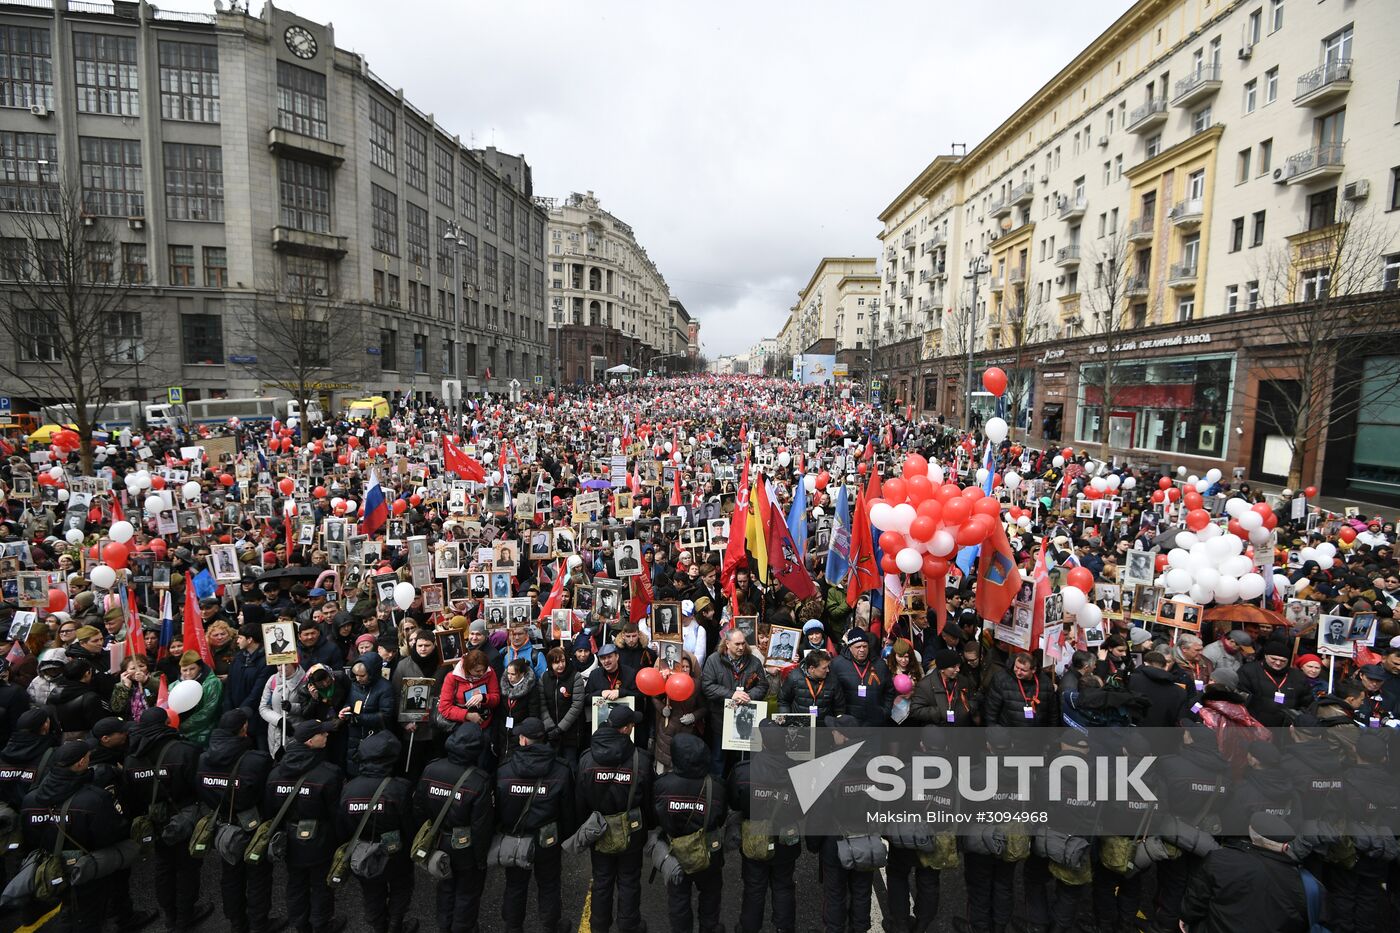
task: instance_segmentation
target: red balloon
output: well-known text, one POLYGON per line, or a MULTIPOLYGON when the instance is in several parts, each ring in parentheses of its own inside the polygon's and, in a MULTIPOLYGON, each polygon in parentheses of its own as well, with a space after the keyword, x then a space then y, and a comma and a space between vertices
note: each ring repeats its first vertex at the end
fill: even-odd
POLYGON ((916 508, 916 515, 928 517, 936 523, 941 520, 943 511, 943 503, 936 498, 929 498, 918 504, 916 508))
POLYGON ((926 475, 916 475, 906 478, 906 488, 908 501, 917 505, 932 496, 934 492, 933 484, 926 475))
POLYGON ((318 485, 312 491, 313 497, 318 499, 326 497, 327 491, 325 487, 318 485))
POLYGON ((285 477, 278 481, 278 488, 284 496, 291 495, 295 488, 295 481, 288 477, 285 477))
POLYGON ((1236 519, 1230 519, 1227 525, 1227 531, 1243 540, 1248 540, 1248 531, 1244 529, 1236 519))
POLYGON ((1000 501, 986 496, 973 502, 973 512, 974 516, 979 515, 987 516, 994 520, 1000 515, 1000 501))
POLYGON ((1094 574, 1086 568, 1077 566, 1071 569, 1066 576, 1066 583, 1079 589, 1087 595, 1091 593, 1094 585, 1094 574))
POLYGON ((1163 490, 1164 497, 1169 501, 1174 501, 1181 497, 1180 490, 1173 486, 1167 490, 1163 490))
POLYGON ((1167 556, 1159 552, 1155 557, 1154 562, 1154 566, 1157 573, 1162 573, 1168 568, 1169 564, 1167 556))
POLYGON ((400 498, 393 501, 392 511, 395 516, 400 516, 407 510, 408 504, 405 499, 400 498))
POLYGON ((1185 507, 1189 510, 1194 510, 1203 508, 1204 502, 1202 495, 1194 490, 1188 490, 1184 493, 1183 500, 1185 507))
POLYGON ((943 514, 943 521, 946 526, 960 526, 966 522, 972 512, 972 502, 968 499, 959 496, 948 500, 944 505, 943 514))
POLYGON ((895 554, 901 549, 906 546, 904 537, 901 533, 894 531, 886 531, 880 534, 878 542, 881 550, 884 554, 895 554))
POLYGON ((1271 511, 1264 519, 1264 527, 1269 530, 1273 530, 1277 527, 1278 521, 1277 515, 1271 511))
POLYGON ((337 457, 337 464, 343 466, 348 465, 349 459, 347 455, 342 454, 337 457))
POLYGON ((857 467, 857 474, 864 476, 867 472, 867 464, 861 462, 857 467))
POLYGON ((1158 485, 1160 489, 1165 490, 1172 488, 1173 482, 1170 478, 1166 476, 1159 477, 1158 485))
POLYGON ((347 440, 348 446, 352 449, 357 449, 360 445, 360 439, 356 436, 350 436, 347 440))
POLYGON ((941 501, 945 504, 961 495, 961 490, 952 482, 941 484, 935 491, 935 496, 937 500, 941 501))
POLYGON ((158 537, 150 540, 148 546, 157 559, 163 559, 167 554, 168 546, 164 539, 158 537))
POLYGON ((103 561, 108 565, 116 569, 122 569, 126 567, 129 551, 125 544, 117 542, 110 542, 102 550, 103 561))
POLYGON ((903 463, 902 474, 906 480, 916 476, 926 476, 928 469, 928 461, 922 456, 916 453, 910 453, 905 458, 903 463))
POLYGON ((946 575, 949 568, 948 562, 945 558, 941 558, 931 554, 925 554, 923 563, 922 572, 926 578, 937 578, 946 575))
POLYGON ((235 483, 235 478, 230 474, 224 473, 219 476, 219 483, 227 488, 233 486, 235 483))
POLYGON ((893 554, 887 553, 883 553, 881 560, 881 568, 884 573, 889 574, 897 574, 901 572, 898 567, 893 554))
POLYGON ((638 671, 636 677, 636 685, 638 690, 645 695, 654 697, 662 694, 666 688, 666 678, 659 669, 652 667, 646 667, 638 671))
POLYGON ((1102 498, 1103 492, 1091 485, 1090 485, 1084 489, 1084 497, 1091 500, 1097 500, 1102 498))
POLYGON ((828 485, 830 481, 830 474, 826 471, 821 471, 816 478, 816 485, 818 489, 825 489, 828 485))
POLYGON ((1272 513, 1272 509, 1267 503, 1262 502, 1251 505, 1251 509, 1257 513, 1263 518, 1266 517, 1272 513))
POLYGON ((1352 526, 1344 526, 1339 531, 1338 536, 1341 541, 1348 544, 1354 542, 1357 537, 1357 532, 1352 526))
POLYGON ((985 493, 980 486, 972 485, 961 490, 961 497, 971 501, 975 501, 985 497, 985 493))
POLYGON ((1206 510, 1199 508, 1195 508, 1188 511, 1186 518, 1186 524, 1189 529, 1194 532, 1199 532, 1205 527, 1210 524, 1210 514, 1206 510))
POLYGON ((166 485, 166 481, 164 477, 157 474, 151 475, 151 485, 153 489, 164 489, 166 485))
POLYGON ((1165 499, 1165 493, 1160 489, 1154 490, 1151 496, 1151 501, 1154 503, 1162 503, 1165 499))
POLYGON ((409 496, 409 503, 415 508, 422 504, 422 498, 419 494, 415 493, 409 496))
POLYGON ((982 386, 994 396, 1001 397, 1005 393, 1007 386, 1007 374, 998 367, 989 367, 982 375, 982 386))
POLYGON ((984 515, 973 515, 966 521, 957 532, 956 539, 958 544, 965 547, 973 546, 984 542, 990 532, 990 519, 984 515))
POLYGON ((890 505, 898 505, 906 502, 907 490, 905 481, 896 477, 885 481, 882 487, 882 495, 890 505))
POLYGON ((683 702, 687 700, 694 694, 695 686, 693 679, 683 672, 675 671, 666 679, 665 691, 668 698, 675 702, 683 702))
MULTIPOLYGON (((909 537, 920 542, 928 542, 937 530, 937 521, 925 516, 917 516, 910 525, 909 537)), ((882 534, 881 548, 885 547, 882 534)))
POLYGON ((1313 486, 1307 486, 1304 491, 1304 496, 1307 498, 1315 498, 1318 493, 1317 487, 1313 486))
POLYGON ((69 602, 67 596, 62 590, 55 588, 49 589, 47 609, 50 613, 55 613, 64 610, 69 602))
POLYGON ((40 472, 37 477, 37 484, 44 486, 54 486, 57 482, 53 477, 46 472, 40 472))

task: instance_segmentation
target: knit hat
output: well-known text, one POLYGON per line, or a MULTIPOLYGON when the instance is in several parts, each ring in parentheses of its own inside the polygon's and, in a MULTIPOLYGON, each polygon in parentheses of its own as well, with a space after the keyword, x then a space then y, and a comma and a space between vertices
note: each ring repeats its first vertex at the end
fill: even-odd
POLYGON ((950 649, 943 649, 936 652, 934 656, 934 669, 940 671, 960 666, 961 662, 961 658, 958 652, 950 649))
POLYGON ((1210 683, 1214 684, 1229 690, 1234 690, 1238 688, 1239 681, 1237 672, 1233 669, 1217 668, 1211 672, 1210 679, 1210 683))
POLYGON ((468 628, 469 632, 483 635, 488 634, 488 627, 485 621, 481 619, 478 619, 471 622, 468 628))
POLYGON ((804 623, 802 631, 806 634, 815 631, 824 631, 824 625, 819 619, 809 619, 804 623))

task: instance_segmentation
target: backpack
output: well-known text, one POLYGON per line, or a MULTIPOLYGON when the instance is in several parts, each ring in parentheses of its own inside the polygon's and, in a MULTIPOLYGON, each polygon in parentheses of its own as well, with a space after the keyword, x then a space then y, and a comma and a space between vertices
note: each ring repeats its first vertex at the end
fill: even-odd
MULTIPOLYGON (((682 870, 687 874, 695 874, 705 871, 710 865, 711 853, 719 849, 720 839, 703 825, 700 830, 670 840, 670 853, 676 860, 682 870)), ((702 818, 707 823, 711 812, 713 784, 711 776, 707 775, 704 780, 705 792, 705 805, 702 818)))
MULTIPOLYGON (((214 843, 215 835, 218 824, 218 808, 214 808, 200 817, 189 839, 188 852, 191 857, 203 858, 214 843)), ((241 762, 248 752, 243 752, 236 760, 229 778, 229 787, 230 791, 228 821, 232 824, 234 817, 234 804, 236 800, 237 776, 241 762)))
POLYGON ((163 829, 170 817, 170 810, 168 802, 159 800, 160 786, 160 772, 167 755, 177 740, 171 738, 163 747, 157 757, 153 772, 151 797, 145 814, 133 818, 131 822, 130 837, 144 848, 152 847, 159 829, 163 829))
MULTIPOLYGON (((450 863, 445 859, 436 857, 443 854, 439 849, 437 842, 443 821, 457 794, 469 776, 479 771, 474 767, 467 767, 452 787, 436 817, 430 821, 425 820, 412 840, 410 856, 414 864, 426 871, 434 878, 441 880, 451 876, 450 863)), ((455 851, 471 845, 470 827, 454 827, 451 831, 450 845, 455 851)))
POLYGON ((272 819, 260 823, 253 833, 252 837, 244 851, 244 862, 255 864, 268 854, 274 835, 289 811, 292 804, 297 798, 301 788, 310 775, 308 770, 296 783, 272 819))
POLYGON ((630 784, 625 808, 623 812, 602 816, 607 825, 604 832, 594 845, 594 850, 604 855, 615 855, 624 852, 628 847, 632 833, 641 828, 642 820, 640 812, 633 809, 633 801, 638 778, 639 750, 635 748, 632 765, 633 780, 630 784))
MULTIPOLYGON (((34 895, 37 900, 51 903, 60 901, 67 895, 72 883, 71 871, 76 862, 79 853, 62 849, 64 838, 71 840, 66 831, 67 816, 72 802, 71 796, 62 806, 57 824, 57 833, 53 849, 38 856, 34 874, 34 895)), ((87 851, 78 845, 80 852, 87 851)))
POLYGON ((367 842, 360 838, 374 812, 374 808, 392 779, 387 775, 380 783, 371 797, 355 832, 350 839, 335 850, 325 883, 332 888, 340 886, 352 870, 362 878, 372 879, 380 875, 387 864, 388 853, 381 841, 367 842))

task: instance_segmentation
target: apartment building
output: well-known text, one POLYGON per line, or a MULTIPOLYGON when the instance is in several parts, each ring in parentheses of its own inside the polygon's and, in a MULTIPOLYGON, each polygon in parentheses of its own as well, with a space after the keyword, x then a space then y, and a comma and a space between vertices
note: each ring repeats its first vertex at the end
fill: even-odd
MULTIPOLYGON (((1279 434, 1253 415, 1261 392, 1290 390, 1274 369, 1263 387, 1250 361, 1259 358, 1265 310, 1332 295, 1337 228, 1351 233, 1349 293, 1393 302, 1400 274, 1400 64, 1392 51, 1400 31, 1400 4, 1384 0, 1139 0, 986 138, 962 151, 933 159, 881 213, 881 309, 878 338, 891 393, 956 423, 992 413, 996 401, 966 382, 967 361, 1022 370, 1017 434, 1033 444, 1099 445, 1106 438, 1114 454, 1143 462, 1243 468, 1251 478, 1277 481, 1288 472, 1279 434), (1120 352, 1123 381, 1106 412, 1097 385, 1106 358, 1120 352)), ((1306 479, 1338 493, 1400 496, 1400 472, 1382 454, 1400 431, 1370 405, 1347 430, 1360 441, 1333 444, 1310 459, 1306 479)))
POLYGON ((596 381, 607 368, 625 364, 646 371, 669 361, 674 363, 689 357, 691 319, 681 303, 672 299, 665 279, 638 240, 632 227, 605 209, 593 191, 572 194, 563 200, 541 199, 548 211, 550 328, 560 366, 559 379, 564 382, 596 381))
MULTIPOLYGON (((324 403, 366 393, 436 395, 444 378, 461 378, 465 391, 502 390, 512 378, 527 383, 547 374, 545 259, 546 214, 533 200, 530 167, 522 157, 473 147, 373 71, 364 56, 336 47, 334 29, 267 4, 253 17, 242 6, 215 4, 211 14, 172 13, 143 2, 89 3, 72 0, 14 0, 0 3, 0 234, 8 260, 0 264, 0 289, 16 290, 12 274, 35 247, 15 234, 19 215, 49 210, 63 187, 80 191, 87 221, 110 231, 119 251, 122 280, 132 288, 132 308, 111 326, 136 365, 112 386, 117 397, 164 395, 164 386, 182 386, 188 398, 278 392, 279 379, 249 322, 252 308, 296 293, 315 300, 328 347, 324 403)), ((41 403, 62 394, 36 379, 0 387, 18 406, 41 403)), ((12 345, 21 366, 53 350, 43 341, 25 339, 12 345)))

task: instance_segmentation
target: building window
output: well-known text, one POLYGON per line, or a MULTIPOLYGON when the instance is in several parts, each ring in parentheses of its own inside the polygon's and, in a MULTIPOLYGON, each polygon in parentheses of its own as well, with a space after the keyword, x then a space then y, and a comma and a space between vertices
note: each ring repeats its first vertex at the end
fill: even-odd
POLYGON ((132 36, 119 36, 74 32, 73 38, 78 112, 132 116, 140 115, 136 38, 132 36))
POLYGON ((1177 315, 1176 319, 1178 323, 1183 323, 1188 322, 1193 319, 1195 308, 1195 300, 1194 295, 1188 295, 1180 298, 1177 305, 1177 315))
POLYGON ((58 175, 56 137, 50 134, 0 132, 0 210, 12 211, 49 212, 56 210, 58 202, 58 175))
POLYGON ((460 274, 463 285, 476 286, 478 279, 478 260, 477 237, 471 234, 463 234, 462 239, 466 245, 461 248, 460 260, 461 264, 460 274))
POLYGON ((382 305, 386 303, 385 286, 385 277, 386 273, 382 270, 373 270, 372 277, 373 303, 377 305, 382 305))
POLYGON ((509 195, 503 192, 501 209, 501 226, 500 233, 505 245, 510 246, 515 237, 514 207, 510 200, 509 195))
POLYGON ((404 179, 408 185, 422 192, 427 193, 427 135, 417 127, 405 122, 405 134, 404 179))
POLYGON ((319 139, 328 139, 328 113, 326 80, 323 74, 299 67, 279 60, 277 66, 278 94, 278 124, 280 128, 302 135, 319 139))
POLYGON ((371 160, 372 164, 392 174, 396 172, 396 115, 390 107, 373 96, 370 99, 370 130, 371 160))
POLYGON ((1099 444, 1106 434, 1110 446, 1120 449, 1132 448, 1217 458, 1224 456, 1232 402, 1233 357, 1213 356, 1124 361, 1114 365, 1112 372, 1112 411, 1105 420, 1103 406, 1104 364, 1084 364, 1080 369, 1077 433, 1079 442, 1099 444))
POLYGON ((450 209, 453 203, 453 195, 455 187, 454 176, 455 156, 453 152, 438 145, 435 149, 435 192, 438 202, 446 206, 450 209))
POLYGON ((495 293, 498 287, 497 260, 497 252, 495 247, 489 244, 483 244, 483 264, 484 284, 487 291, 495 293))
POLYGON ((1265 229, 1266 211, 1261 210, 1254 213, 1252 219, 1252 226, 1251 247, 1259 247, 1264 243, 1265 229))
POLYGON ((1390 177, 1391 187, 1389 207, 1390 210, 1400 210, 1400 165, 1392 168, 1390 177))
POLYGON ((1300 300, 1306 302, 1323 300, 1328 297, 1330 289, 1330 270, 1324 267, 1303 272, 1301 276, 1301 291, 1300 300))
POLYGON ((460 210, 467 223, 475 223, 477 216, 477 173, 474 167, 468 164, 463 164, 461 174, 460 210))
POLYGON ((1260 288, 1258 280, 1250 280, 1246 285, 1247 310, 1252 311, 1258 309, 1260 302, 1260 288))
POLYGON ((1245 229, 1245 220, 1243 217, 1233 218, 1231 225, 1231 235, 1229 252, 1238 252, 1243 248, 1245 229))
POLYGON ((1159 133, 1149 137, 1146 142, 1146 158, 1152 158, 1159 154, 1161 150, 1162 140, 1161 134, 1159 133))
POLYGON ((395 194, 377 185, 371 185, 372 216, 372 245, 374 249, 393 255, 398 255, 398 232, 397 199, 395 194))
POLYGON ((456 342, 450 339, 444 340, 443 353, 442 368, 445 375, 453 377, 457 376, 457 361, 456 342))
POLYGON ((383 371, 398 371, 396 352, 397 340, 397 332, 390 329, 381 329, 380 334, 380 364, 383 371))
POLYGON ((37 105, 53 108, 53 93, 52 57, 50 31, 46 28, 32 28, 20 26, 0 25, 0 107, 28 108, 37 105))
POLYGON ((1237 184, 1241 184, 1249 180, 1250 176, 1252 149, 1247 148, 1238 152, 1237 160, 1237 184))
POLYGON ((1192 113, 1192 129, 1193 135, 1203 132, 1212 126, 1212 109, 1209 105, 1192 113))
POLYGON ((204 283, 206 287, 217 288, 227 287, 228 281, 227 258, 227 249, 223 247, 203 246, 202 251, 204 266, 204 283))
POLYGON ((144 191, 142 181, 141 146, 139 140, 129 140, 89 137, 79 139, 84 211, 95 216, 122 217, 144 216, 144 191))
POLYGON ((1257 106, 1258 83, 1256 78, 1245 83, 1244 88, 1244 114, 1253 113, 1257 106))
POLYGON ((482 224, 483 229, 488 232, 496 232, 496 187, 488 181, 482 187, 482 198, 481 202, 482 224))
POLYGON ((1264 100, 1265 104, 1270 104, 1276 101, 1278 92, 1279 76, 1279 68, 1275 67, 1265 71, 1265 93, 1264 100))
POLYGON ((410 263, 421 266, 427 266, 429 262, 428 235, 429 226, 428 213, 425 209, 411 202, 406 202, 406 214, 405 218, 406 228, 407 258, 410 263))
POLYGON ((1262 36, 1262 8, 1250 13, 1248 18, 1245 35, 1245 43, 1247 47, 1258 44, 1262 36))
POLYGON ((1284 10, 1285 0, 1270 0, 1270 32, 1276 32, 1282 29, 1284 22, 1284 10))
POLYGON ((212 44, 162 41, 158 44, 161 113, 164 119, 197 122, 216 123, 220 121, 219 75, 217 46, 212 44))
POLYGON ((181 316, 182 341, 183 345, 183 362, 188 365, 211 364, 222 364, 224 360, 222 329, 222 317, 218 315, 198 314, 186 314, 181 316))
POLYGON ((1330 64, 1338 62, 1349 62, 1351 58, 1353 35, 1353 29, 1350 25, 1326 38, 1323 42, 1323 48, 1324 62, 1330 64))
POLYGON ((1381 289, 1387 291, 1394 291, 1400 288, 1400 252, 1383 256, 1381 280, 1381 289))
POLYGON ((146 284, 149 280, 149 275, 146 243, 122 243, 122 269, 123 281, 128 284, 135 285, 146 284))
POLYGON ((1271 169, 1272 153, 1273 142, 1271 138, 1259 143, 1258 150, 1258 171, 1259 175, 1265 175, 1269 173, 1271 169))
POLYGON ((1336 186, 1328 189, 1309 195, 1307 201, 1308 230, 1317 230, 1330 226, 1335 222, 1337 206, 1337 191, 1336 186))
POLYGON ((222 171, 222 152, 220 147, 170 143, 163 145, 167 217, 172 220, 205 221, 223 222, 224 218, 224 193, 222 171))
POLYGON ((171 286, 191 286, 195 285, 194 274, 194 247, 186 245, 172 245, 168 247, 169 255, 170 282, 171 286))
POLYGON ((110 357, 120 363, 136 363, 144 359, 144 349, 142 337, 142 316, 140 312, 113 311, 106 315, 107 350, 110 357))
POLYGON ((427 373, 427 336, 424 334, 415 334, 413 337, 413 347, 414 373, 427 373))
POLYGON ((61 349, 55 337, 60 331, 54 313, 35 310, 23 316, 24 330, 19 336, 19 357, 22 361, 33 362, 57 362, 62 358, 61 349))
POLYGON ((1239 304, 1239 288, 1235 285, 1226 286, 1225 309, 1225 313, 1230 314, 1237 312, 1239 304))
POLYGON ((329 170, 322 166, 281 158, 278 163, 280 222, 282 226, 310 232, 328 234, 331 229, 331 182, 329 170))

